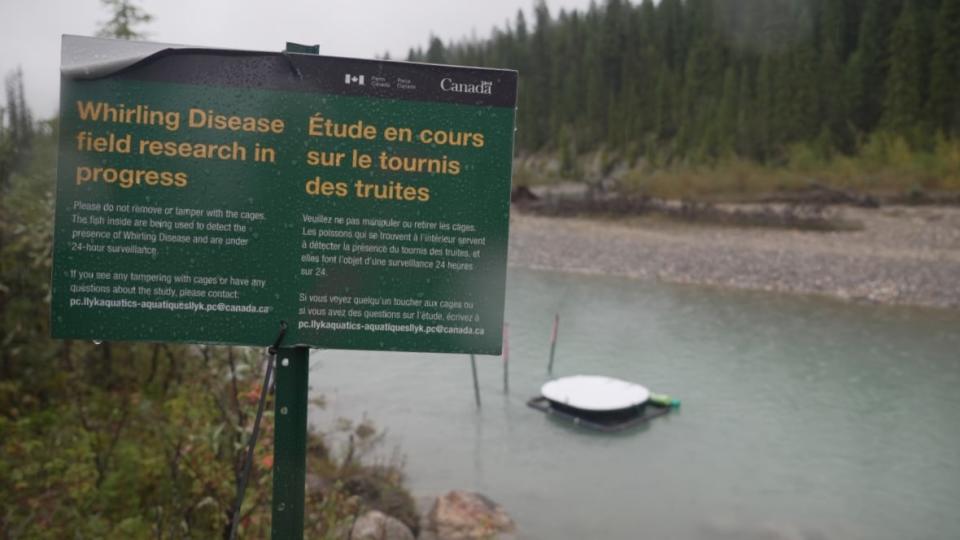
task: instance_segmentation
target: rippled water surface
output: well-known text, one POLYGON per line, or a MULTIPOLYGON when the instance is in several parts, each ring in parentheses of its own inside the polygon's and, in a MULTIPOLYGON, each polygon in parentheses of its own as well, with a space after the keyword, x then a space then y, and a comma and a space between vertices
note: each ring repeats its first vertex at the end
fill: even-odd
POLYGON ((960 539, 960 313, 848 304, 828 300, 512 269, 508 276, 507 319, 510 326, 510 393, 503 394, 500 358, 477 357, 483 409, 475 407, 468 356, 328 351, 313 353, 312 393, 326 395, 329 407, 311 417, 322 430, 333 417, 368 418, 388 430, 383 456, 396 446, 404 454, 411 487, 420 496, 458 488, 480 491, 504 505, 517 521, 522 538, 605 539, 960 539), (600 373, 634 381, 683 399, 682 411, 652 421, 646 428, 612 436, 588 432, 548 418, 524 405, 545 380, 552 316, 559 311, 562 320, 554 374, 600 373))

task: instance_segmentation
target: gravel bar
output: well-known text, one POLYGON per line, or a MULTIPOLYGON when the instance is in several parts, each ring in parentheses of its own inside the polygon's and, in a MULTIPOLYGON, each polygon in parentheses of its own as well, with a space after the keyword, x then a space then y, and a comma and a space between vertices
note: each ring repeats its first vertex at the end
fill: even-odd
POLYGON ((868 209, 838 207, 834 209, 842 218, 863 224, 862 231, 817 232, 751 227, 738 228, 691 224, 656 218, 555 218, 512 212, 509 260, 511 266, 572 272, 608 274, 637 278, 778 292, 822 295, 855 301, 960 309, 960 207, 888 207, 868 209))

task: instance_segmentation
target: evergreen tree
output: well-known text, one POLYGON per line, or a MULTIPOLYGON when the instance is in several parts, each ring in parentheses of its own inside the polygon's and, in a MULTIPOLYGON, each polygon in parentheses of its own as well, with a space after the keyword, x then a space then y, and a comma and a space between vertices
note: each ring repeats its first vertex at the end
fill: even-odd
POLYGON ((131 40, 144 38, 146 34, 135 29, 139 25, 148 23, 154 18, 129 0, 101 0, 102 4, 113 14, 110 20, 103 22, 97 36, 131 40))
POLYGON ((790 68, 789 74, 790 78, 791 98, 788 103, 788 131, 792 141, 810 140, 817 136, 821 125, 819 89, 817 85, 818 77, 818 65, 816 51, 811 43, 802 43, 795 48, 791 55, 790 68))
POLYGON ((441 64, 447 62, 444 44, 438 37, 432 36, 429 41, 429 45, 426 54, 425 62, 441 64))
POLYGON ((664 60, 671 70, 680 70, 685 63, 685 48, 682 41, 683 37, 682 30, 684 18, 683 4, 681 0, 660 0, 657 9, 657 26, 659 30, 658 47, 664 60))
POLYGON ((676 77, 664 62, 658 71, 657 84, 655 96, 656 109, 655 132, 660 139, 668 139, 674 137, 678 130, 676 109, 677 95, 677 86, 676 77))
POLYGON ((729 65, 724 75, 723 90, 722 95, 717 113, 715 141, 715 153, 719 156, 725 156, 733 153, 737 145, 738 123, 737 116, 739 92, 739 83, 734 67, 729 65))
POLYGON ((891 43, 891 60, 889 76, 885 86, 886 90, 883 118, 884 126, 890 130, 904 135, 917 124, 921 116, 924 101, 923 90, 924 84, 922 67, 924 63, 917 6, 914 0, 906 0, 892 34, 891 43))
POLYGON ((9 177, 16 168, 26 162, 34 138, 34 124, 32 115, 26 103, 22 69, 18 67, 17 70, 7 75, 5 81, 5 100, 6 106, 0 109, 0 193, 4 192, 9 185, 9 177))
POLYGON ((530 53, 530 61, 535 67, 530 74, 532 86, 526 90, 525 101, 528 108, 530 120, 528 124, 529 134, 527 147, 535 149, 541 148, 548 142, 550 135, 551 114, 549 108, 554 90, 550 85, 553 60, 553 48, 551 32, 551 17, 545 2, 541 0, 535 5, 535 28, 528 48, 530 53))
POLYGON ((848 105, 851 101, 848 92, 849 87, 844 76, 844 60, 848 50, 847 23, 847 15, 844 0, 826 0, 820 13, 819 34, 819 61, 817 65, 817 81, 821 139, 836 141, 839 145, 849 148, 847 133, 848 105))
POLYGON ((885 84, 888 76, 890 61, 890 35, 897 12, 899 0, 866 0, 866 5, 860 28, 857 47, 851 62, 852 88, 854 93, 851 101, 854 123, 863 131, 871 131, 880 120, 885 93, 885 84))
POLYGON ((756 130, 757 138, 755 142, 756 148, 762 159, 766 159, 777 145, 783 131, 780 119, 776 88, 776 63, 770 55, 765 55, 760 62, 757 76, 756 123, 756 130))
POLYGON ((738 89, 736 126, 737 136, 737 145, 736 149, 739 154, 752 159, 762 159, 761 149, 758 140, 757 112, 758 102, 756 96, 756 71, 753 62, 742 62, 738 89))
POLYGON ((960 0, 943 0, 936 18, 930 79, 930 113, 935 125, 949 135, 960 136, 960 0))

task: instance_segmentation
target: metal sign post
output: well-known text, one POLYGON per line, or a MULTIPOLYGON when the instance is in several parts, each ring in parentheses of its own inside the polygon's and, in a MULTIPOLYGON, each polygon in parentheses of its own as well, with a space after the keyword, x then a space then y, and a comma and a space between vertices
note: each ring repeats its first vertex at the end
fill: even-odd
MULTIPOLYGON (((304 534, 307 420, 308 405, 309 347, 280 347, 277 351, 276 382, 272 514, 271 537, 275 540, 303 540, 304 534)), ((319 45, 306 46, 287 42, 286 52, 319 54, 319 45)))
POLYGON ((275 412, 272 518, 272 538, 276 540, 298 540, 303 539, 305 490, 309 351, 308 347, 280 347, 277 354, 275 412))

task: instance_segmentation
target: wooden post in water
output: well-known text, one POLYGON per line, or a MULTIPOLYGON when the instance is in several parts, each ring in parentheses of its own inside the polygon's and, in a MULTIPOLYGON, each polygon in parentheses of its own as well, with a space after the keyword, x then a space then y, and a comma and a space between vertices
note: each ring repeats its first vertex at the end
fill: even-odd
POLYGON ((548 367, 548 373, 551 374, 553 373, 553 368, 556 346, 557 339, 558 335, 559 317, 559 313, 556 313, 555 315, 552 332, 551 340, 550 353, 548 367))
POLYGON ((474 387, 476 404, 479 409, 481 406, 481 401, 479 389, 477 372, 475 358, 475 354, 470 354, 471 366, 472 367, 473 383, 474 387))
POLYGON ((504 323, 503 330, 503 390, 505 394, 509 393, 509 326, 504 323))

